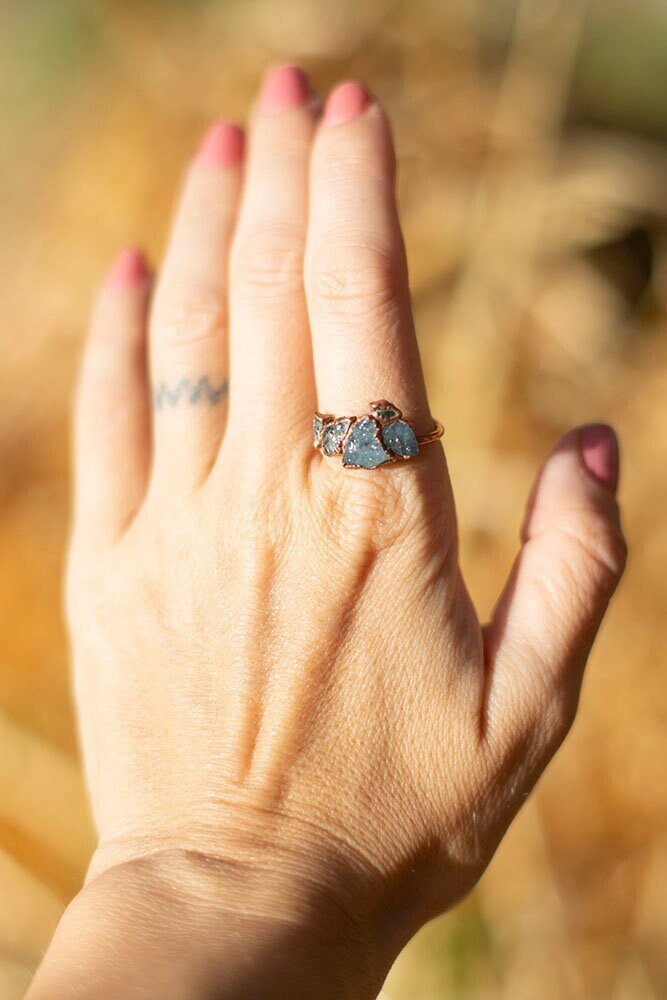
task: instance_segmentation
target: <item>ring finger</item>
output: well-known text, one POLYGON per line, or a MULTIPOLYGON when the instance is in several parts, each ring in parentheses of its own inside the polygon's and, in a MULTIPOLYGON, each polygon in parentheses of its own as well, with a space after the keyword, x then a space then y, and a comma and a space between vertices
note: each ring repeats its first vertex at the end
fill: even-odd
POLYGON ((230 315, 231 376, 229 426, 225 446, 238 447, 246 461, 253 455, 264 462, 278 442, 306 441, 315 400, 311 350, 303 283, 303 264, 308 203, 308 166, 315 120, 316 103, 304 73, 296 67, 285 66, 273 71, 266 79, 251 125, 245 185, 231 256, 230 315), (280 413, 280 435, 254 434, 253 449, 248 449, 248 436, 254 426, 269 426, 280 413))
POLYGON ((173 227, 155 299, 150 336, 150 361, 154 415, 154 479, 182 486, 195 485, 205 478, 218 452, 222 435, 227 391, 226 292, 227 259, 240 191, 244 133, 234 124, 220 123, 209 130, 198 154, 187 175, 173 227))

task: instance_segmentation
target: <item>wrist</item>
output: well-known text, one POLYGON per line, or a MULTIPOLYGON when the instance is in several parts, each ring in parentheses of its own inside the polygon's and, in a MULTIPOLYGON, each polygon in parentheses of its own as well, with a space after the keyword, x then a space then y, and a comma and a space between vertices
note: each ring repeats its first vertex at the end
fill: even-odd
POLYGON ((299 880, 292 873, 247 866, 190 850, 171 849, 120 863, 93 876, 65 912, 43 964, 28 995, 29 1000, 89 996, 99 1000, 140 997, 207 998, 283 998, 375 998, 388 967, 378 968, 372 928, 347 910, 319 881, 316 885, 308 872, 299 880))

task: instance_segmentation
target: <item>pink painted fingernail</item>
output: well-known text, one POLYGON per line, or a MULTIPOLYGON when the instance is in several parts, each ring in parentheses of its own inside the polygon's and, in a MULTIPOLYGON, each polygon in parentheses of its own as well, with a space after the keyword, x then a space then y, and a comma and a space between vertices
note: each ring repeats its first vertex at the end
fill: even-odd
POLYGON ((244 148, 244 132, 237 124, 226 122, 218 122, 210 127, 203 139, 196 158, 198 164, 206 166, 230 166, 239 164, 243 160, 244 148))
POLYGON ((612 427, 605 424, 592 424, 584 427, 580 430, 579 441, 583 464, 591 476, 612 492, 616 492, 619 475, 619 449, 618 440, 612 427))
POLYGON ((108 281, 111 286, 118 288, 128 288, 142 283, 150 279, 150 272, 143 251, 136 247, 128 247, 121 251, 113 263, 109 272, 108 281))
POLYGON ((325 106, 323 118, 324 123, 328 125, 336 125, 352 119, 362 114, 367 108, 371 102, 371 95, 362 85, 353 81, 348 81, 340 84, 331 92, 325 106))
POLYGON ((259 105, 263 111, 279 111, 304 105, 311 95, 308 79, 303 70, 295 66, 288 65, 276 68, 268 74, 263 85, 259 105))

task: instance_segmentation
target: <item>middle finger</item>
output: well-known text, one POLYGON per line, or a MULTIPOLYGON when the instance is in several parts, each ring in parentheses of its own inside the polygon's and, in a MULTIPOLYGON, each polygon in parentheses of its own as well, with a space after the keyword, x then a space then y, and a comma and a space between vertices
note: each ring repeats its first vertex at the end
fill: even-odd
MULTIPOLYGON (((280 412, 281 439, 308 440, 307 426, 312 418, 315 400, 309 330, 303 285, 303 262, 308 205, 308 164, 315 121, 316 105, 305 74, 297 67, 285 66, 274 71, 266 79, 250 132, 246 182, 231 258, 230 305, 230 339, 231 357, 229 441, 246 442, 250 424, 264 426, 280 412)), ((262 440, 268 448, 275 444, 275 436, 261 433, 254 438, 260 452, 262 440)))

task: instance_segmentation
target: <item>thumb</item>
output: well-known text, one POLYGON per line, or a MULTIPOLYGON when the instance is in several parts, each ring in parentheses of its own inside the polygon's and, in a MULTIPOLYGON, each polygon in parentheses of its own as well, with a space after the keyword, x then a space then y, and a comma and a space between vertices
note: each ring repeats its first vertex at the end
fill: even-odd
POLYGON ((612 427, 594 423, 568 432, 551 451, 538 475, 528 503, 522 533, 522 547, 485 633, 485 648, 488 667, 486 724, 489 737, 500 730, 504 742, 513 730, 516 740, 525 741, 535 731, 540 745, 535 749, 551 754, 563 738, 574 718, 584 666, 607 606, 625 567, 626 549, 615 496, 619 472, 619 447, 612 427))

